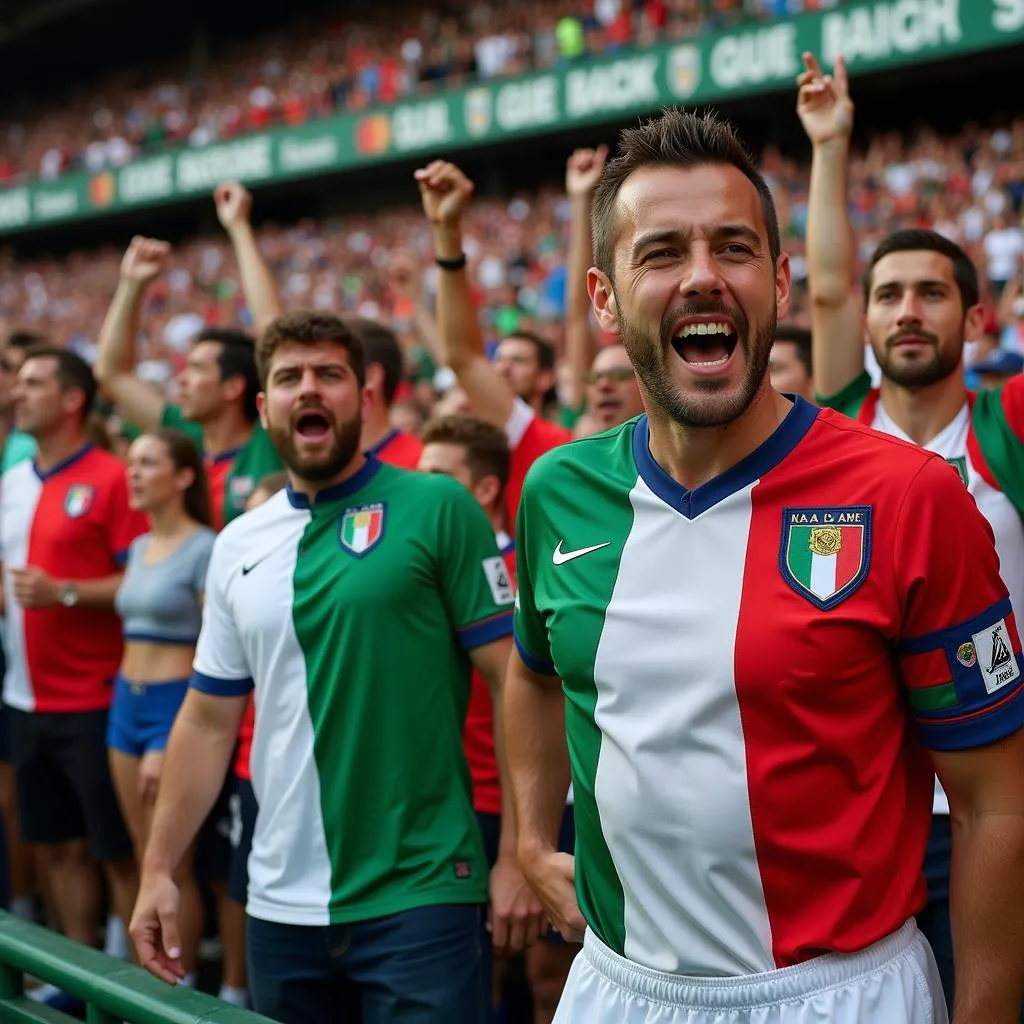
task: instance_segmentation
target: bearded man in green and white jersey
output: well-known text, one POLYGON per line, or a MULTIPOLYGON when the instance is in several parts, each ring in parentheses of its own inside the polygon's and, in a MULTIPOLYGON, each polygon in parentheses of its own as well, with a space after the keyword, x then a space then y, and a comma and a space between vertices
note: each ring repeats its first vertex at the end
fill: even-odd
MULTIPOLYGON (((513 597, 487 516, 468 492, 451 479, 395 469, 360 451, 364 366, 360 343, 334 314, 307 311, 281 316, 268 326, 259 349, 261 419, 288 468, 289 486, 219 534, 212 556, 191 687, 168 744, 166 780, 158 799, 132 931, 143 965, 171 983, 180 975, 175 869, 219 790, 251 689, 257 710, 250 768, 259 809, 249 862, 248 952, 255 1009, 286 1024, 332 1021, 354 985, 366 1024, 484 1022, 490 1009, 483 929, 489 879, 460 739, 473 665, 497 691, 508 657, 513 597)), ((516 866, 505 864, 491 873, 491 922, 497 947, 509 921, 541 915, 516 866)))

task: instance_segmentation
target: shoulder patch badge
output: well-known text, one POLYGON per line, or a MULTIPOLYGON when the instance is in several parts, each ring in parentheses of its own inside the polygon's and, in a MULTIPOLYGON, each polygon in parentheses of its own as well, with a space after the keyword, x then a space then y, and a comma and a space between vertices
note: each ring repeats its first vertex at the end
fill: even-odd
POLYGON ((858 589, 866 578, 870 563, 872 506, 850 506, 842 507, 784 508, 779 563, 782 576, 790 587, 820 610, 827 611, 839 604, 858 589))
POLYGON ((64 505, 66 514, 71 518, 79 518, 88 512, 93 502, 95 491, 92 486, 84 485, 74 485, 67 490, 64 505))
POLYGON ((357 557, 363 557, 373 549, 382 539, 385 526, 385 503, 374 503, 363 506, 344 510, 341 517, 339 529, 339 542, 341 547, 357 557))

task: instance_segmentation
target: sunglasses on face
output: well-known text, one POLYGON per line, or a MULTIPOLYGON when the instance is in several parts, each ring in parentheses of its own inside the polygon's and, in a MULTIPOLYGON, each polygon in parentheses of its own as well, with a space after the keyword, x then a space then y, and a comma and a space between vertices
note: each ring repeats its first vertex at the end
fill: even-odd
POLYGON ((615 383, 623 383, 630 380, 634 377, 634 371, 630 368, 615 368, 601 371, 589 371, 585 378, 586 383, 591 385, 600 383, 605 380, 615 383))

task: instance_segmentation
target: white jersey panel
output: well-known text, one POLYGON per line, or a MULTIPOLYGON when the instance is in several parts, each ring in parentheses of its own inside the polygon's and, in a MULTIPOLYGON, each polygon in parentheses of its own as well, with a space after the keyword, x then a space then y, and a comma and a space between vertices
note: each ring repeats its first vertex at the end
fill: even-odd
POLYGON ((283 491, 262 506, 232 521, 217 538, 208 576, 203 628, 197 650, 195 670, 207 675, 239 679, 240 655, 254 683, 255 725, 250 763, 254 791, 259 807, 250 859, 247 913, 256 918, 279 923, 312 926, 329 924, 331 869, 322 817, 320 786, 313 750, 313 726, 308 707, 306 663, 293 623, 293 582, 300 541, 310 518, 308 511, 293 509, 283 491), (219 610, 210 608, 211 600, 223 603, 219 610))
POLYGON ((12 569, 22 568, 27 564, 30 536, 35 513, 42 490, 42 482, 31 460, 17 464, 5 474, 0 485, 0 559, 3 563, 4 615, 4 649, 6 657, 6 671, 3 683, 3 702, 23 712, 35 711, 35 699, 28 672, 25 650, 23 608, 14 600, 12 569))
POLYGON ((603 735, 595 782, 595 796, 604 836, 624 893, 625 955, 634 962, 666 972, 734 976, 774 969, 770 925, 756 856, 748 793, 745 749, 734 675, 734 653, 743 582, 749 528, 753 485, 723 500, 707 513, 690 521, 670 508, 640 478, 630 494, 635 520, 626 541, 597 651, 594 674, 597 692, 595 720, 603 735))

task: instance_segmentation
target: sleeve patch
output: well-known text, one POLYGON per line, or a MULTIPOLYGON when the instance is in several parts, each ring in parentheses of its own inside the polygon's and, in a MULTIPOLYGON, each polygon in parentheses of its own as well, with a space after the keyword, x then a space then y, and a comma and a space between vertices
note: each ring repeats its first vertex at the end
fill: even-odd
POLYGON ((957 660, 966 665, 968 661, 975 660, 980 670, 986 691, 990 695, 1020 677, 1020 669, 1017 658, 1014 657, 1010 635, 1005 619, 1000 619, 997 623, 972 635, 971 640, 960 645, 957 650, 957 660))
POLYGON ((512 605, 515 599, 515 594, 504 560, 500 555, 482 560, 481 565, 495 604, 499 606, 512 605))

